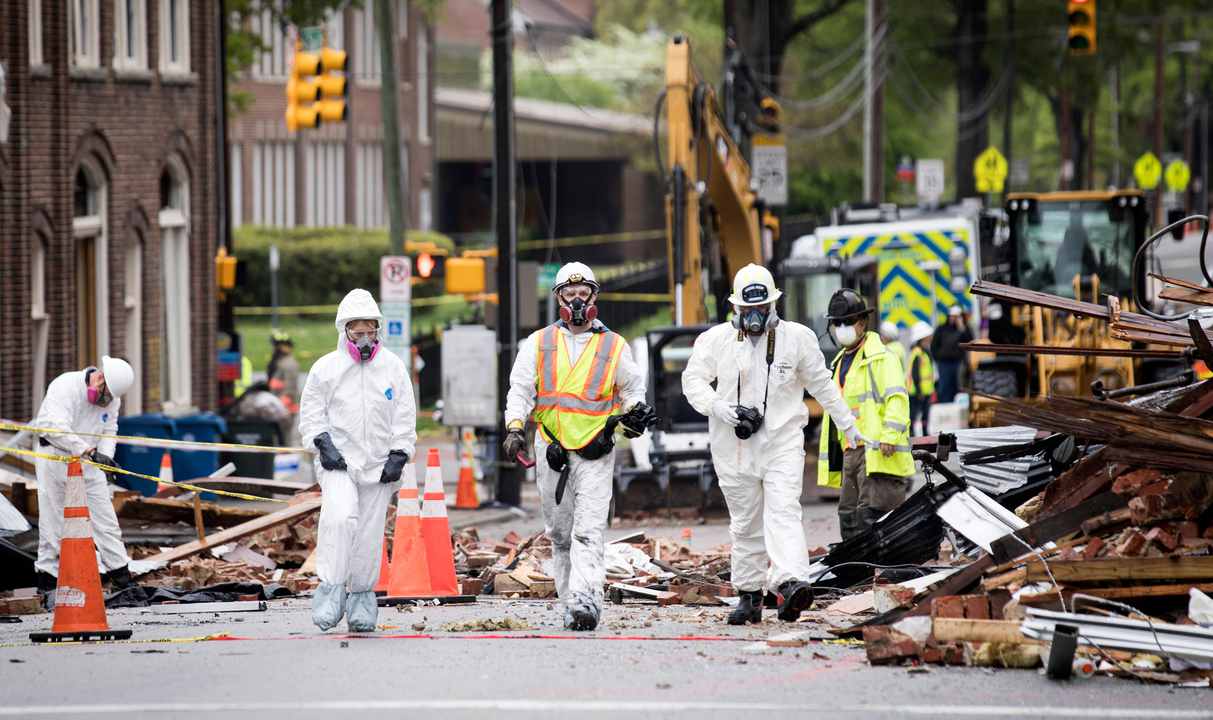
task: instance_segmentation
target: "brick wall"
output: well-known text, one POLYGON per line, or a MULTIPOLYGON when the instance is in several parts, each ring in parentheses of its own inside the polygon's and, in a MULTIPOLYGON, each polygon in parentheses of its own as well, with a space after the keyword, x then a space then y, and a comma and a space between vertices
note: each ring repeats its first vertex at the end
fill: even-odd
POLYGON ((146 0, 148 72, 121 74, 110 68, 114 52, 114 2, 100 1, 100 68, 84 73, 69 65, 67 3, 42 0, 44 67, 29 67, 28 0, 0 0, 4 22, 0 34, 0 60, 9 68, 8 102, 14 113, 8 145, 0 146, 0 312, 6 331, 0 337, 0 415, 27 419, 33 412, 30 384, 33 371, 30 311, 31 241, 41 231, 47 243, 47 307, 50 318, 46 379, 76 368, 76 242, 72 234, 72 192, 75 175, 83 163, 98 169, 107 183, 109 350, 112 355, 125 355, 127 312, 125 308, 126 256, 139 236, 144 246, 142 296, 144 411, 159 410, 163 287, 159 230, 160 178, 172 157, 179 158, 188 179, 189 207, 192 403, 211 410, 216 404, 215 353, 216 308, 213 261, 217 240, 214 166, 218 107, 215 80, 217 2, 210 0, 190 1, 190 75, 172 79, 159 74, 159 0, 146 0))

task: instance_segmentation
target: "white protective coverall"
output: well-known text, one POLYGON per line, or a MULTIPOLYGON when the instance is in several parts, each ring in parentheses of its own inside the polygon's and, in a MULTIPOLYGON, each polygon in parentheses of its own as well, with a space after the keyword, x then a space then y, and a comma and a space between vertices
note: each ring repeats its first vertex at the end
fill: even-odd
MULTIPOLYGON (((570 471, 562 501, 558 506, 554 494, 560 474, 549 469, 546 457, 548 444, 541 433, 537 432, 535 438, 536 475, 546 533, 553 543, 556 587, 559 597, 567 610, 570 602, 589 603, 596 618, 601 613, 605 568, 603 560, 605 528, 607 524, 614 477, 614 452, 592 461, 584 459, 573 450, 568 453, 570 471)), ((535 406, 537 393, 537 340, 542 330, 534 332, 521 344, 511 372, 505 415, 506 424, 516 420, 526 422, 535 406)), ((644 377, 633 359, 630 348, 625 344, 616 369, 615 388, 621 399, 621 409, 645 399, 644 377)), ((590 331, 574 334, 561 323, 558 334, 568 352, 570 364, 575 364, 593 335, 590 331)), ((602 324, 594 321, 595 328, 602 324)))
POLYGON ((327 432, 348 466, 346 470, 324 471, 317 456, 314 466, 323 493, 317 538, 317 574, 322 583, 313 597, 313 620, 325 630, 335 626, 341 619, 349 590, 349 621, 352 631, 373 631, 377 612, 373 589, 378 579, 387 506, 399 483, 380 483, 381 472, 390 450, 403 450, 413 461, 416 437, 416 408, 410 376, 403 360, 381 345, 369 361, 355 361, 346 347, 345 325, 356 319, 383 321, 378 307, 367 290, 353 290, 340 303, 336 320, 339 333, 338 348, 319 359, 309 371, 301 400, 299 428, 304 447, 312 448, 315 437, 327 432))
MULTIPOLYGON (((105 407, 88 402, 86 371, 74 371, 61 374, 49 385, 37 415, 31 423, 33 427, 63 430, 68 433, 37 435, 33 450, 49 454, 79 456, 94 448, 112 459, 117 441, 73 434, 78 432, 116 435, 121 401, 117 396, 105 407)), ((63 528, 63 508, 68 468, 66 463, 38 458, 35 463, 38 486, 39 518, 39 542, 36 569, 57 577, 61 536, 63 528)), ((121 535, 105 473, 98 468, 81 463, 94 542, 99 553, 103 573, 127 566, 130 562, 121 535)))
POLYGON ((738 329, 726 322, 699 335, 682 376, 682 391, 695 410, 709 417, 709 441, 714 468, 730 514, 732 582, 739 591, 761 591, 770 561, 769 586, 772 590, 788 580, 807 580, 810 565, 802 520, 801 495, 805 465, 805 430, 809 417, 802 395, 806 389, 845 431, 856 423, 829 371, 814 333, 804 325, 783 320, 760 336, 738 340, 738 329), (731 427, 711 413, 716 400, 763 410, 764 392, 767 400, 763 423, 752 437, 740 441, 731 427), (766 358, 768 333, 776 332, 774 360, 768 373, 766 358), (742 387, 738 400, 738 374, 742 387))

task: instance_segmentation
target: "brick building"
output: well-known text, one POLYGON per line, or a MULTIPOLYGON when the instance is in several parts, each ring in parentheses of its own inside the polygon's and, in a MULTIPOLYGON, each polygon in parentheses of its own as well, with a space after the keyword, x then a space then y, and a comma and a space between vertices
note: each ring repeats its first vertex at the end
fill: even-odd
MULTIPOLYGON (((251 19, 249 29, 257 33, 268 50, 260 55, 247 76, 234 86, 252 97, 248 109, 229 120, 229 154, 233 171, 230 185, 233 226, 248 224, 281 227, 351 225, 370 229, 388 226, 383 181, 383 127, 381 119, 381 54, 370 1, 362 8, 347 7, 331 17, 324 28, 327 46, 348 52, 348 113, 346 121, 294 133, 287 132, 283 116, 286 102, 284 92, 294 50, 294 31, 277 27, 268 13, 251 19)), ((424 229, 431 228, 433 199, 433 32, 417 3, 398 0, 394 3, 399 130, 405 183, 407 226, 424 229)))
POLYGON ((7 141, 0 142, 0 315, 5 331, 0 337, 0 416, 26 420, 36 409, 47 383, 61 372, 96 363, 102 353, 128 358, 140 380, 124 402, 124 412, 144 412, 193 406, 210 410, 216 403, 215 361, 216 307, 213 267, 217 241, 215 175, 219 107, 216 68, 218 2, 205 0, 0 0, 0 62, 4 67, 5 102, 12 110, 7 141))

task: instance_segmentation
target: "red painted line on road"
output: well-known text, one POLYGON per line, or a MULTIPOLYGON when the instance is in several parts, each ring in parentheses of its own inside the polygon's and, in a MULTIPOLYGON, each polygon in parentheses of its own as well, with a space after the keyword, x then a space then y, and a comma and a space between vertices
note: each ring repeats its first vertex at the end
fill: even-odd
POLYGON ((678 636, 615 636, 540 634, 460 634, 445 635, 423 634, 335 634, 299 635, 279 637, 260 637, 225 635, 218 635, 204 638, 205 641, 242 641, 313 640, 317 639, 340 640, 445 640, 451 639, 472 640, 589 640, 612 641, 668 641, 703 642, 755 642, 753 638, 690 635, 678 636))

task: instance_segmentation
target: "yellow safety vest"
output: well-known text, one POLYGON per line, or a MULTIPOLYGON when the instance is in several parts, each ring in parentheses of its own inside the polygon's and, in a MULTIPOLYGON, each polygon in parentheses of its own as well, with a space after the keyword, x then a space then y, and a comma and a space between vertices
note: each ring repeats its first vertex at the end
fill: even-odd
POLYGON ((917 397, 930 397, 935 391, 934 372, 933 363, 930 355, 916 344, 911 351, 909 366, 907 370, 907 378, 913 395, 917 397), (913 386, 913 367, 917 360, 919 378, 917 387, 913 386))
POLYGON ((537 401, 533 414, 535 421, 555 435, 555 439, 566 449, 573 450, 585 447, 603 428, 609 415, 619 407, 620 401, 615 391, 615 375, 625 344, 622 337, 612 332, 595 333, 574 364, 570 363, 568 350, 561 340, 557 325, 549 325, 537 337, 537 401))
MULTIPOLYGON (((858 429, 863 436, 875 442, 864 449, 867 473, 882 473, 903 477, 914 474, 914 463, 909 442, 909 406, 902 365, 884 345, 878 334, 868 331, 863 345, 850 367, 842 387, 843 398, 858 418, 858 429), (886 458, 880 450, 880 442, 894 445, 895 452, 886 458)), ((848 445, 840 432, 833 427, 828 413, 823 416, 818 455, 818 485, 841 488, 841 469, 831 472, 829 465, 829 433, 839 434, 844 448, 848 445)), ((835 383, 839 381, 841 351, 833 361, 835 383)))

